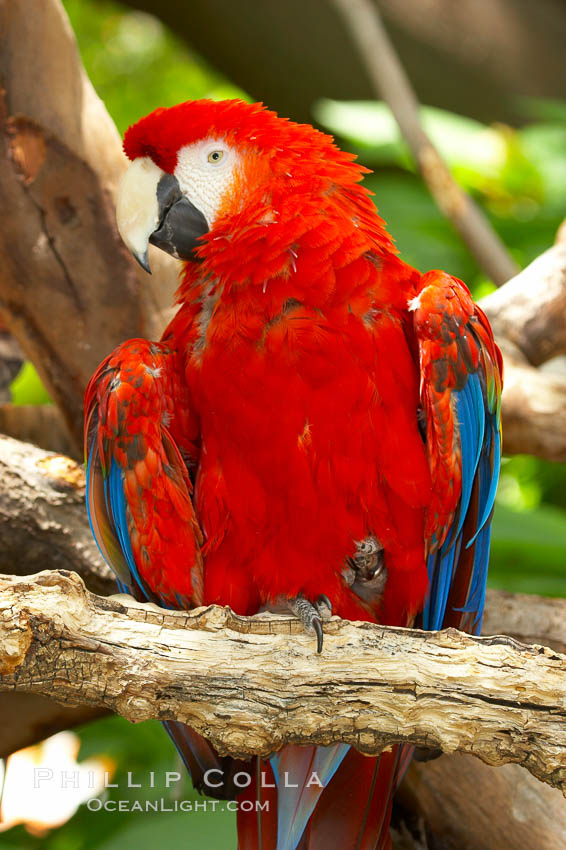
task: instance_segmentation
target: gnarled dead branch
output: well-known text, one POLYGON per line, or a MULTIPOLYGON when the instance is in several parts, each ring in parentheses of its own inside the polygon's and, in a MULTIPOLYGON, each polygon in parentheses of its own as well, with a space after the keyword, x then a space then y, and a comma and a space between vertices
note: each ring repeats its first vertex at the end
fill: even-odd
POLYGON ((453 630, 431 633, 333 619, 325 625, 325 648, 320 657, 298 621, 284 616, 239 617, 227 609, 213 606, 189 612, 172 612, 93 596, 75 573, 44 572, 28 578, 0 577, 0 689, 35 692, 71 705, 104 706, 135 722, 152 718, 181 720, 208 738, 220 753, 246 758, 256 753, 267 755, 287 743, 327 745, 341 740, 370 755, 397 741, 473 754, 490 764, 520 763, 541 780, 566 791, 566 657, 546 647, 525 645, 506 637, 475 638, 453 630))
MULTIPOLYGON (((105 595, 115 592, 114 579, 98 552, 91 535, 84 506, 84 473, 70 459, 0 436, 0 540, 0 573, 16 572, 23 577, 44 569, 67 569, 79 573, 91 591, 105 595)), ((486 634, 507 634, 525 642, 541 643, 566 653, 566 601, 492 590, 488 592, 484 630, 486 634)), ((63 707, 35 693, 7 691, 0 694, 0 758, 51 733, 85 721, 96 714, 91 707, 71 708, 63 707)))

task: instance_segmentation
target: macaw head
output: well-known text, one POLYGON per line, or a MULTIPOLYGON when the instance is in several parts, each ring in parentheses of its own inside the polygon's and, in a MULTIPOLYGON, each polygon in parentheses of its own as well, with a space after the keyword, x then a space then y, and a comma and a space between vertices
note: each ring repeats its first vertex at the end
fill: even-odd
POLYGON ((364 169, 352 163, 353 156, 339 150, 330 137, 307 125, 300 125, 279 117, 259 104, 249 104, 239 100, 218 101, 198 100, 156 110, 128 129, 124 141, 124 149, 131 163, 120 185, 117 209, 118 229, 126 245, 144 268, 149 271, 147 248, 150 242, 180 259, 193 260, 205 236, 210 240, 216 233, 231 234, 235 227, 249 226, 251 220, 267 222, 273 221, 276 193, 294 194, 308 181, 310 193, 319 191, 322 199, 331 183, 357 184, 364 169))

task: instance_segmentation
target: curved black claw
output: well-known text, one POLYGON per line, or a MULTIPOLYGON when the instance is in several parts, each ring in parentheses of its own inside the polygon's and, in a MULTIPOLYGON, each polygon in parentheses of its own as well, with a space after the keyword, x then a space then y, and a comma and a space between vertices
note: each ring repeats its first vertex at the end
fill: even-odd
POLYGON ((312 625, 316 633, 317 639, 317 654, 321 654, 323 647, 323 635, 322 622, 319 617, 315 617, 312 622, 312 625))
POLYGON ((315 606, 319 614, 322 619, 329 619, 332 615, 332 604, 329 598, 324 594, 320 594, 316 602, 315 606))
POLYGON ((317 653, 321 654, 323 646, 323 639, 322 616, 318 606, 321 604, 326 608, 331 609, 331 604, 327 597, 320 596, 317 602, 317 607, 304 597, 298 597, 288 601, 289 608, 292 612, 302 623, 305 629, 309 633, 315 632, 317 639, 317 653))

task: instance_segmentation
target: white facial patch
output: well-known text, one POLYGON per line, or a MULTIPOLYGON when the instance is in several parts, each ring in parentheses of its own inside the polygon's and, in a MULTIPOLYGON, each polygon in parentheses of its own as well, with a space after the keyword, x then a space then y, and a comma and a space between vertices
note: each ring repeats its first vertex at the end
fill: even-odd
POLYGON ((240 163, 240 155, 221 138, 209 138, 183 147, 178 153, 178 161, 174 174, 178 181, 182 192, 194 206, 202 212, 210 228, 214 225, 218 213, 225 197, 232 187, 235 175, 240 163))

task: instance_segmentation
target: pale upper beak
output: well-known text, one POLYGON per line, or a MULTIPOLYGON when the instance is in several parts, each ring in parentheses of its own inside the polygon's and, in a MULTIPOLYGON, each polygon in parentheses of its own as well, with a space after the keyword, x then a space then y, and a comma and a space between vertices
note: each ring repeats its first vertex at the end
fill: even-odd
POLYGON ((195 260, 194 250, 197 246, 197 240, 209 230, 208 224, 203 214, 182 193, 176 178, 160 169, 149 157, 140 157, 133 161, 124 175, 119 188, 116 214, 118 230, 125 244, 136 259, 147 272, 151 273, 148 260, 148 246, 149 242, 180 259, 195 260))

